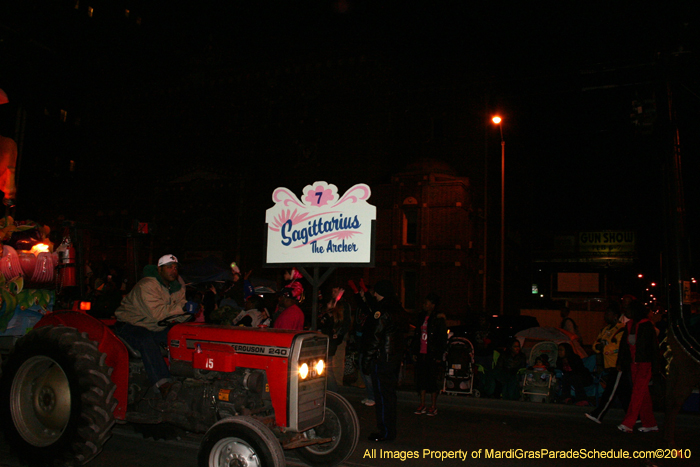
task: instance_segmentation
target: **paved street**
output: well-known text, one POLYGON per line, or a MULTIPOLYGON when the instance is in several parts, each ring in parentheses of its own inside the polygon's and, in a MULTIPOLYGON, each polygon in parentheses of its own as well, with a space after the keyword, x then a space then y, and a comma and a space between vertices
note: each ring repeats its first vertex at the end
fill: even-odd
MULTIPOLYGON (((476 465, 500 466, 521 464, 551 466, 616 465, 671 465, 667 462, 656 462, 652 464, 629 460, 561 460, 543 459, 528 461, 508 459, 486 459, 483 451, 479 460, 470 456, 476 450, 506 450, 510 449, 563 451, 589 449, 604 451, 625 449, 630 451, 663 447, 662 433, 625 435, 616 429, 623 417, 622 410, 611 410, 602 426, 585 419, 584 415, 590 408, 562 405, 479 399, 455 396, 441 396, 438 401, 439 413, 435 418, 412 414, 418 400, 416 394, 405 392, 401 395, 400 440, 380 448, 401 451, 418 451, 420 459, 404 461, 416 466, 456 465, 463 462, 455 460, 443 461, 423 458, 423 450, 440 451, 467 450, 470 454, 468 461, 476 465)), ((700 441, 697 437, 697 428, 700 424, 700 417, 683 415, 679 432, 679 445, 691 449, 697 457, 692 463, 700 457, 700 441)), ((362 457, 367 449, 380 447, 365 440, 364 435, 355 454, 351 459, 352 464, 372 466, 395 465, 390 460, 382 459, 370 460, 362 457)), ((371 409, 360 407, 358 413, 362 419, 363 435, 372 428, 374 414, 371 409)), ((354 402, 359 396, 346 394, 354 402)), ((657 414, 660 424, 663 415, 657 414)), ((682 461, 674 460, 674 466, 682 461)))
MULTIPOLYGON (((439 413, 437 417, 413 415, 417 400, 415 393, 400 392, 399 440, 389 443, 371 443, 365 438, 374 427, 374 409, 359 404, 365 391, 355 388, 342 388, 341 393, 356 407, 362 428, 362 434, 358 448, 345 465, 352 467, 375 467, 401 465, 418 467, 466 464, 490 466, 536 465, 541 466, 638 466, 697 465, 700 454, 700 440, 697 435, 700 419, 697 415, 681 415, 678 433, 679 446, 691 450, 692 459, 659 460, 647 461, 628 459, 552 459, 522 460, 496 457, 498 451, 505 451, 503 455, 515 454, 542 453, 542 449, 567 452, 584 450, 594 450, 617 454, 621 451, 652 450, 664 447, 661 433, 643 433, 624 434, 617 431, 616 426, 624 416, 620 410, 612 410, 602 426, 586 420, 583 414, 587 409, 571 406, 477 399, 467 397, 441 396, 439 400, 439 413), (444 452, 459 456, 459 450, 468 452, 466 460, 452 459, 441 460, 426 454, 424 450, 444 452), (400 459, 386 458, 387 451, 400 459), (419 458, 405 458, 415 453, 419 458)), ((129 425, 119 425, 101 455, 91 463, 89 467, 190 467, 196 465, 196 456, 201 435, 182 434, 179 439, 164 441, 146 440, 129 425)), ((7 445, 0 443, 0 467, 19 467, 17 459, 9 453, 7 445)), ((290 465, 302 465, 289 456, 290 465)), ((657 412, 658 421, 662 423, 663 415, 657 412)))

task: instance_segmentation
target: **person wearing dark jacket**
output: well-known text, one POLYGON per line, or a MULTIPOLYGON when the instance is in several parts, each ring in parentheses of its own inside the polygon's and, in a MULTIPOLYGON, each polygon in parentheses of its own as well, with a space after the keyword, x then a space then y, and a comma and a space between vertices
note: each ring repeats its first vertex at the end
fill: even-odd
POLYGON ((436 401, 439 393, 438 382, 442 373, 444 375, 444 366, 443 359, 447 343, 447 328, 445 315, 435 310, 440 300, 439 296, 434 293, 429 293, 426 298, 423 305, 423 311, 418 317, 416 324, 416 332, 412 340, 411 351, 415 364, 415 377, 416 387, 420 395, 420 404, 414 413, 432 416, 437 415, 436 401), (426 393, 431 393, 432 405, 427 408, 425 403, 426 393))
POLYGON ((328 363, 326 369, 328 390, 338 393, 337 370, 337 366, 343 364, 344 359, 340 360, 335 358, 341 344, 343 344, 345 335, 349 327, 346 323, 350 320, 349 314, 350 314, 349 306, 345 301, 341 301, 342 293, 338 296, 338 289, 334 288, 332 299, 327 305, 326 310, 320 315, 319 322, 319 330, 329 337, 328 363))
MULTIPOLYGON (((358 355, 356 361, 360 367, 366 347, 364 343, 371 334, 374 327, 373 311, 370 308, 368 303, 373 297, 369 292, 368 288, 360 278, 360 288, 357 287, 352 280, 347 282, 355 293, 355 301, 357 305, 355 309, 355 314, 353 322, 353 340, 358 355)), ((371 375, 365 374, 360 368, 359 373, 365 386, 366 398, 360 402, 367 406, 375 406, 374 392, 372 384, 371 375)))
POLYGON ((659 371, 659 349, 656 330, 652 322, 647 319, 648 311, 640 301, 634 301, 629 305, 632 317, 626 324, 620 344, 617 364, 620 371, 629 371, 632 379, 632 393, 629 405, 624 420, 618 427, 620 431, 631 433, 638 418, 641 418, 642 425, 639 429, 640 432, 659 431, 653 412, 651 397, 648 386, 653 374, 659 371))
POLYGON ((370 434, 368 439, 372 441, 386 441, 395 439, 397 435, 396 421, 397 417, 397 398, 396 391, 401 364, 406 348, 406 334, 408 330, 408 322, 406 313, 395 294, 393 284, 388 280, 380 280, 374 287, 373 295, 377 302, 369 304, 373 313, 374 326, 371 332, 364 341, 365 347, 362 358, 362 371, 366 374, 371 374, 375 398, 375 404, 378 432, 370 434))

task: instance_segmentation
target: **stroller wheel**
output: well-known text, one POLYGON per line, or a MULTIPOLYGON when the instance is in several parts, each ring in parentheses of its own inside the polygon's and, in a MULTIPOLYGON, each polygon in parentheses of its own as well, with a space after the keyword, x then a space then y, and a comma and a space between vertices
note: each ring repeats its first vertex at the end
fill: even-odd
POLYGON ((480 398, 481 396, 481 394, 479 390, 477 389, 473 389, 472 394, 475 398, 480 398))

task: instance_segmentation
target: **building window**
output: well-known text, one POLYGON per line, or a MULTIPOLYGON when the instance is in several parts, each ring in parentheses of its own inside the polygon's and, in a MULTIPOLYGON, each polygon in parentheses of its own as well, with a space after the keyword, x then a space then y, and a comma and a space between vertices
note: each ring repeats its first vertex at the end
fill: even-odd
POLYGON ((403 272, 402 279, 402 301, 405 308, 409 310, 413 310, 417 308, 417 271, 407 270, 403 272))
POLYGON ((418 213, 416 209, 403 209, 403 245, 414 245, 418 243, 418 213))

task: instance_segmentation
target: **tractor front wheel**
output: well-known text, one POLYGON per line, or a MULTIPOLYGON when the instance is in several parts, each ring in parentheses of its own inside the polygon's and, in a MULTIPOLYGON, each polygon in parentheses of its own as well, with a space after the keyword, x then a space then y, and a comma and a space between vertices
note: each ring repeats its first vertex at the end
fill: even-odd
POLYGON ((201 443, 198 458, 198 467, 284 467, 286 463, 283 451, 279 441, 271 430, 261 422, 251 417, 243 416, 237 416, 224 419, 213 425, 206 433, 201 443))

